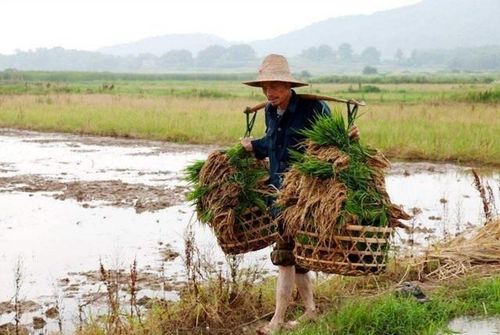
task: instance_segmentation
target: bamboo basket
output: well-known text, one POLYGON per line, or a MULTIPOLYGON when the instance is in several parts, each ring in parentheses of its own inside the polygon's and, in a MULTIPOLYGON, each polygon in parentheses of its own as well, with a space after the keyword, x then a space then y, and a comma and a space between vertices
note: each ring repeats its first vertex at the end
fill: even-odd
POLYGON ((310 270, 342 275, 355 276, 361 276, 371 274, 378 274, 386 270, 387 254, 390 244, 390 240, 393 234, 393 228, 389 227, 380 227, 356 225, 349 224, 338 231, 334 232, 329 236, 321 236, 317 233, 303 230, 298 231, 295 239, 296 243, 294 251, 297 264, 310 270))
POLYGON ((245 253, 262 249, 274 243, 277 237, 277 231, 275 222, 267 211, 265 212, 256 207, 254 208, 248 209, 236 218, 237 223, 235 228, 233 234, 222 234, 216 230, 213 230, 217 238, 219 244, 224 253, 233 255, 245 253))
POLYGON ((188 194, 188 198, 195 205, 198 219, 201 223, 206 224, 211 228, 222 250, 227 254, 240 254, 261 249, 274 243, 277 235, 276 223, 271 218, 266 205, 267 197, 271 195, 268 184, 267 162, 256 160, 247 153, 240 144, 225 151, 213 151, 205 161, 197 162, 187 169, 188 179, 193 186, 193 190, 188 194))

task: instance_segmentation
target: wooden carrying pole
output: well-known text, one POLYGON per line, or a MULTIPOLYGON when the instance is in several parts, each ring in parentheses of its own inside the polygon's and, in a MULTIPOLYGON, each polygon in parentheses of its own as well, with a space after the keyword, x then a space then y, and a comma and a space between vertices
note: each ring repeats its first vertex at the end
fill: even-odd
MULTIPOLYGON (((300 97, 304 99, 317 100, 331 101, 336 102, 349 104, 357 106, 365 106, 365 102, 359 102, 353 99, 348 99, 350 100, 345 99, 325 96, 312 94, 296 94, 300 97)), ((243 113, 249 114, 254 113, 263 108, 266 106, 267 102, 263 102, 253 107, 248 107, 247 106, 243 113)))
MULTIPOLYGON (((304 99, 317 100, 331 101, 335 102, 344 103, 347 105, 348 113, 348 119, 351 119, 351 115, 354 114, 355 116, 358 106, 365 106, 365 102, 359 102, 353 99, 348 100, 339 98, 325 96, 312 94, 298 94, 298 96, 304 99), (350 106, 354 106, 352 110, 350 106)), ((255 122, 256 116, 258 111, 266 106, 268 102, 264 102, 252 107, 248 107, 243 111, 246 115, 246 129, 244 137, 249 137, 252 131, 255 122), (253 114, 251 118, 249 114, 253 114)))

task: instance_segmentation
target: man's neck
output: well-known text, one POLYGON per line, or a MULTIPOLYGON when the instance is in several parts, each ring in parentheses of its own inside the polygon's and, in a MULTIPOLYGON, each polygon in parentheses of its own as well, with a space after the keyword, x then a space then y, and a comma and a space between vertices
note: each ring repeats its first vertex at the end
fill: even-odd
POLYGON ((291 99, 292 93, 291 88, 288 92, 288 96, 281 104, 276 107, 281 110, 286 110, 289 104, 291 99))

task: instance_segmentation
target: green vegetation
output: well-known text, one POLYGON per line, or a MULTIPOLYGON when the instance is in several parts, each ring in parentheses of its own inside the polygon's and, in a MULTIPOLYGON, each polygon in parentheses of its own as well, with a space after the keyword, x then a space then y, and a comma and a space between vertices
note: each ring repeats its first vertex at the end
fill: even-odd
POLYGON ((191 190, 187 195, 187 199, 195 206, 198 216, 199 222, 206 223, 213 219, 214 211, 221 208, 214 208, 222 204, 225 210, 227 206, 227 201, 237 198, 237 203, 233 203, 231 207, 235 211, 236 215, 241 215, 244 211, 256 206, 262 210, 267 209, 266 200, 266 195, 260 190, 262 181, 266 179, 268 172, 262 164, 257 164, 255 158, 239 143, 223 151, 218 155, 212 154, 207 161, 195 161, 185 169, 185 178, 191 185, 191 190), (216 197, 207 198, 211 192, 216 193, 216 197), (208 164, 204 171, 204 163, 208 164), (214 171, 206 170, 212 167, 214 171), (236 187, 236 194, 234 194, 234 187, 236 187))
MULTIPOLYGON (((293 165, 300 173, 323 179, 334 178, 347 187, 347 198, 343 209, 339 216, 339 222, 342 222, 353 215, 358 218, 360 224, 379 226, 388 226, 389 220, 388 199, 384 199, 376 185, 375 179, 373 176, 378 168, 370 165, 369 160, 377 155, 376 150, 365 146, 349 137, 348 132, 356 120, 356 112, 349 116, 346 123, 340 109, 334 109, 331 115, 322 115, 317 117, 312 127, 301 132, 311 141, 312 145, 319 146, 325 149, 332 146, 339 149, 342 154, 334 153, 328 157, 325 153, 323 160, 318 159, 318 155, 310 152, 306 149, 305 153, 295 152, 291 154, 295 161, 293 165), (340 161, 344 161, 348 157, 347 166, 341 166, 336 170, 336 164, 340 161)), ((288 225, 294 225, 290 221, 288 225)), ((310 223, 314 227, 316 223, 310 223)))
POLYGON ((253 73, 199 73, 170 73, 162 74, 124 73, 102 72, 85 72, 63 71, 54 72, 50 71, 26 71, 6 70, 0 72, 0 81, 15 81, 38 82, 68 82, 77 83, 93 81, 185 81, 195 81, 199 80, 220 81, 238 81, 249 80, 255 77, 253 73))
MULTIPOLYGON (((240 85, 246 75, 147 75, 65 72, 0 72, 0 126, 38 130, 153 139, 168 141, 230 145, 244 134, 245 124, 243 109, 265 100, 259 90, 240 85)), ((361 130, 361 142, 376 147, 390 156, 405 159, 424 159, 500 165, 500 144, 495 140, 500 130, 500 120, 498 108, 500 85, 490 82, 494 75, 425 75, 427 84, 418 83, 419 75, 405 75, 407 84, 397 76, 383 76, 340 77, 337 83, 315 83, 297 92, 320 94, 367 101, 367 107, 361 108, 357 124, 361 130)), ((254 132, 256 137, 261 136, 265 130, 261 111, 254 132)))
MULTIPOLYGON (((472 277, 436 282, 427 287, 422 283, 423 290, 431 301, 419 304, 413 296, 397 295, 393 290, 400 275, 392 279, 383 275, 376 280, 372 277, 348 277, 338 276, 315 282, 315 295, 321 310, 326 311, 317 322, 303 325, 293 332, 281 332, 282 334, 299 335, 327 334, 336 335, 373 335, 386 334, 409 335, 434 335, 441 331, 446 331, 448 323, 455 317, 466 316, 488 317, 500 316, 500 278, 498 274, 491 277, 472 277)), ((82 324, 76 335, 116 334, 205 334, 209 328, 211 334, 255 334, 255 327, 264 324, 273 313, 275 281, 272 277, 263 278, 261 273, 253 269, 238 268, 238 259, 228 259, 230 270, 222 270, 220 265, 207 264, 195 254, 192 259, 185 289, 181 291, 178 301, 166 302, 160 299, 152 300, 147 311, 140 317, 126 314, 113 323, 110 317, 91 317, 82 324), (260 324, 254 321, 263 319, 260 324)), ((294 319, 302 313, 303 306, 294 303, 287 316, 287 320, 294 319)), ((115 313, 120 316, 119 305, 115 313)))
POLYGON ((490 84, 499 78, 499 74, 461 74, 449 73, 417 74, 394 74, 380 75, 376 74, 353 76, 355 75, 342 75, 320 76, 311 80, 312 83, 351 83, 374 84, 490 84))
POLYGON ((475 102, 500 102, 500 88, 496 87, 498 88, 481 91, 477 91, 469 92, 466 97, 468 101, 475 102))
POLYGON ((325 315, 316 323, 304 327, 291 333, 296 335, 321 334, 347 334, 351 335, 360 334, 367 335, 374 334, 396 334, 400 335, 435 334, 439 331, 447 330, 447 325, 452 318, 465 315, 484 316, 500 315, 500 277, 478 281, 468 280, 443 287, 432 294, 430 302, 422 304, 411 298, 399 298, 389 293, 378 297, 361 298, 353 299, 339 305, 325 315))

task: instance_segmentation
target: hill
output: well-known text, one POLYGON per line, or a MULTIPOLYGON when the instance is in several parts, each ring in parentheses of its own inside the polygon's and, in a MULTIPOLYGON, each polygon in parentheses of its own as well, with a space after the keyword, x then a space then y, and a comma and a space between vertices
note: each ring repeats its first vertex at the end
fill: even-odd
POLYGON ((229 42, 221 38, 214 35, 197 33, 199 34, 173 34, 165 35, 143 39, 135 42, 116 45, 102 48, 97 51, 102 53, 117 56, 136 56, 142 54, 152 54, 156 56, 160 56, 165 53, 172 50, 179 50, 184 49, 189 51, 194 54, 212 45, 228 46, 229 42))
POLYGON ((473 47, 492 45, 500 45, 500 30, 497 22, 500 11, 500 1, 496 0, 424 0, 418 4, 368 15, 361 15, 333 18, 313 24, 305 28, 270 39, 251 42, 251 45, 259 55, 275 52, 291 56, 298 54, 304 49, 323 44, 336 48, 343 43, 349 43, 355 51, 360 51, 367 47, 372 46, 380 50, 384 58, 392 58, 399 48, 408 53, 413 50, 473 47))

